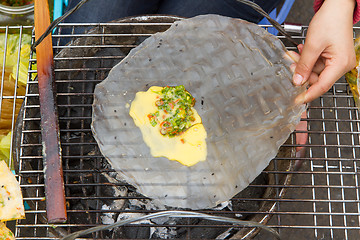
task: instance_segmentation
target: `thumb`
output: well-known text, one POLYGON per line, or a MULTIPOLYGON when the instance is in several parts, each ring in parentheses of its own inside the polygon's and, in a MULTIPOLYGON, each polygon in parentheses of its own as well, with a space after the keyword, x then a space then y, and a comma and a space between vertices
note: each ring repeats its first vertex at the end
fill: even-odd
POLYGON ((311 73, 313 68, 319 57, 322 51, 318 47, 311 44, 308 44, 306 42, 302 49, 301 53, 300 58, 296 66, 293 77, 293 81, 295 85, 301 85, 305 83, 308 79, 311 73))

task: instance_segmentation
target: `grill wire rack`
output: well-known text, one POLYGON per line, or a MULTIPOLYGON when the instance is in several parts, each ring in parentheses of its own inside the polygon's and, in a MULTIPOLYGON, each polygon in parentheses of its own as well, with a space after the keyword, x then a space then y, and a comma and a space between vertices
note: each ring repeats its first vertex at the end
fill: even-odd
MULTIPOLYGON (((114 173, 105 162, 90 131, 92 95, 93 86, 103 80, 111 69, 109 61, 120 62, 129 50, 139 44, 139 39, 144 39, 161 28, 164 32, 172 22, 135 23, 125 22, 102 24, 59 24, 58 33, 53 35, 56 79, 58 87, 58 101, 61 141, 63 156, 66 197, 68 204, 68 222, 61 224, 48 224, 44 218, 45 209, 40 122, 37 83, 34 77, 36 72, 36 59, 34 55, 30 55, 29 75, 26 96, 12 96, 25 100, 16 125, 13 115, 14 129, 12 149, 14 153, 15 168, 26 201, 30 207, 26 212, 26 219, 16 221, 15 232, 17 239, 54 239, 61 235, 105 223, 103 217, 127 214, 147 214, 157 210, 131 209, 112 209, 104 207, 104 203, 109 203, 115 200, 122 203, 142 199, 137 195, 114 195, 114 185, 119 192, 132 190, 126 183, 108 181, 107 177, 114 173), (76 57, 64 57, 57 55, 61 50, 69 48, 73 51, 90 51, 95 47, 107 50, 108 56, 76 57), (98 41, 96 45, 88 45, 86 41, 80 42, 75 46, 63 46, 63 41, 75 41, 88 36, 83 30, 97 27, 98 31, 90 36, 98 41), (135 43, 129 40, 127 44, 113 44, 105 39, 110 37, 129 39, 136 37, 135 43), (115 26, 122 30, 117 33, 106 33, 106 27, 115 26), (89 60, 95 60, 96 64, 90 66, 76 63, 83 63, 89 60), (63 60, 69 63, 66 67, 60 64, 63 60), (137 32, 130 31, 135 26, 139 27, 137 32), (95 80, 88 80, 90 74, 95 80)), ((289 157, 278 157, 274 159, 275 168, 271 170, 264 170, 263 175, 275 175, 275 183, 270 185, 255 183, 250 184, 249 189, 256 191, 269 187, 276 190, 276 195, 270 198, 249 197, 243 196, 233 200, 244 202, 257 203, 272 202, 272 208, 265 212, 260 212, 252 209, 208 210, 201 212, 230 217, 245 215, 250 216, 260 214, 268 217, 267 225, 274 228, 279 232, 282 239, 357 239, 360 234, 359 156, 360 140, 360 118, 349 88, 345 80, 341 79, 326 94, 312 102, 307 111, 307 118, 301 120, 307 123, 307 130, 299 133, 308 133, 308 143, 301 145, 287 143, 282 147, 292 149, 303 146, 303 152, 289 157), (278 164, 289 160, 294 161, 297 169, 286 171, 277 168, 278 164), (291 175, 291 183, 284 185, 278 181, 285 175, 291 175)), ((201 223, 188 220, 175 225, 155 222, 150 226, 168 230, 166 234, 160 233, 153 238, 212 238, 214 230, 218 231, 216 236, 231 238, 232 225, 225 225, 214 222, 201 223), (175 236, 168 233, 179 228, 183 231, 181 236, 175 236), (220 234, 230 228, 228 236, 220 234)), ((113 238, 139 238, 148 239, 149 222, 124 227, 120 233, 99 232, 83 237, 96 239, 113 238)), ((297 41, 304 42, 307 27, 302 25, 300 33, 292 34, 297 41)), ((272 239, 268 233, 261 231, 257 234, 247 235, 257 239, 272 239)), ((32 27, 11 27, 21 34, 32 27)), ((359 33, 360 28, 354 28, 354 36, 359 33)), ((0 27, 7 32, 10 27, 0 27)), ((294 50, 292 46, 287 46, 289 50, 294 50)))

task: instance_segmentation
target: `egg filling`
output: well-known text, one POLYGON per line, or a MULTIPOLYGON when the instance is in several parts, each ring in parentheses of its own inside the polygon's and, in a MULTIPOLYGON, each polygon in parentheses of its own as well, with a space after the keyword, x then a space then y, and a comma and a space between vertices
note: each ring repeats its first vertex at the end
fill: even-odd
POLYGON ((153 157, 165 157, 171 160, 175 160, 186 166, 191 166, 206 159, 207 152, 206 145, 206 131, 197 112, 194 108, 195 100, 185 89, 183 85, 172 87, 162 87, 154 86, 150 88, 145 92, 138 92, 135 97, 131 105, 129 114, 133 119, 136 126, 140 128, 145 142, 149 147, 153 157))

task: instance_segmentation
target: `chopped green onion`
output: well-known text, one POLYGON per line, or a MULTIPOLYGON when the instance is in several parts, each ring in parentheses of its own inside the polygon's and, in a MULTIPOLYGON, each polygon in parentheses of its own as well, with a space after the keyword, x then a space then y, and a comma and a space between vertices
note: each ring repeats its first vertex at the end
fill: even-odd
POLYGON ((190 93, 186 91, 183 85, 172 87, 167 86, 163 88, 160 92, 156 92, 161 96, 155 103, 158 109, 155 113, 148 115, 150 123, 154 128, 159 122, 160 126, 160 130, 161 134, 173 137, 182 133, 188 129, 192 124, 195 120, 193 112, 191 109, 195 104, 195 100, 190 93))

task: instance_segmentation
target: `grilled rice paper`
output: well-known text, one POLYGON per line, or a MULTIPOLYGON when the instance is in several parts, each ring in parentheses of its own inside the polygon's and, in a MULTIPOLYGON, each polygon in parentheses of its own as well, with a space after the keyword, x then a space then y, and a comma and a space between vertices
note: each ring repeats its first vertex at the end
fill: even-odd
POLYGON ((291 62, 281 41, 256 25, 242 20, 215 15, 204 15, 176 22, 166 32, 154 34, 130 52, 126 58, 113 68, 106 79, 96 86, 94 95, 92 131, 102 153, 126 181, 136 187, 139 192, 152 199, 160 206, 166 206, 196 209, 212 208, 218 204, 228 200, 254 180, 276 155, 280 146, 284 143, 299 121, 305 106, 295 104, 295 98, 305 91, 305 86, 297 87, 292 84, 291 62), (129 107, 138 91, 146 91, 152 86, 177 86, 183 84, 196 100, 195 108, 201 118, 206 131, 207 159, 189 167, 163 157, 153 157, 144 141, 140 131, 129 114, 129 107))
POLYGON ((0 240, 15 240, 14 234, 12 233, 10 229, 8 229, 4 223, 0 222, 0 240))
POLYGON ((5 161, 0 161, 0 221, 8 221, 17 219, 21 219, 25 217, 23 201, 22 195, 21 191, 20 186, 15 177, 8 167, 5 161))

